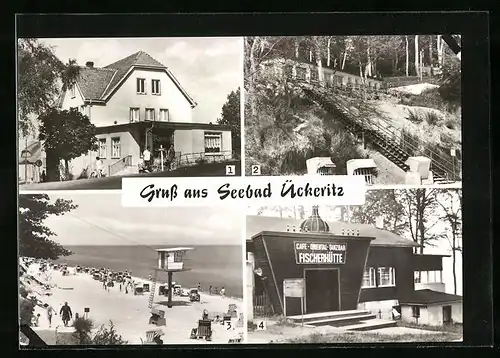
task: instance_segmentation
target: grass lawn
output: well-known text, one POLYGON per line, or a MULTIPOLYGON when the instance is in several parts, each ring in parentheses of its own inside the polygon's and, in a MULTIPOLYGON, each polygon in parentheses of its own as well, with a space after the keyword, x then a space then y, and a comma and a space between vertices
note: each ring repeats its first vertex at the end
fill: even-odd
POLYGON ((371 332, 345 332, 341 333, 331 333, 327 334, 315 333, 309 335, 288 340, 287 343, 369 343, 392 342, 450 342, 456 340, 462 339, 462 335, 457 333, 446 332, 434 334, 423 333, 421 334, 404 334, 394 335, 382 334, 371 332))

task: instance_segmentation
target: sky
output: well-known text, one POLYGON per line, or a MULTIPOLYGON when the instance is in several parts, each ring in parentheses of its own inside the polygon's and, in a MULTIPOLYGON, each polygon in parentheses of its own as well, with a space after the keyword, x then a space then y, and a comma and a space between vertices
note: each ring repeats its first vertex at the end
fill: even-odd
POLYGON ((75 59, 79 65, 84 66, 87 61, 93 61, 95 67, 103 67, 141 50, 147 53, 170 69, 182 86, 198 104, 193 111, 193 121, 204 123, 215 122, 220 115, 222 107, 226 101, 229 93, 241 86, 243 73, 243 42, 242 38, 233 37, 207 38, 79 38, 39 39, 44 43, 53 47, 56 55, 60 60, 66 63, 70 58, 75 59))
POLYGON ((133 208, 121 207, 121 193, 89 194, 82 191, 77 193, 53 195, 49 194, 51 201, 59 198, 73 201, 77 208, 61 216, 49 216, 43 223, 58 235, 51 239, 63 245, 148 245, 154 246, 163 245, 169 246, 202 245, 241 245, 244 220, 244 214, 230 207, 209 207, 133 208))

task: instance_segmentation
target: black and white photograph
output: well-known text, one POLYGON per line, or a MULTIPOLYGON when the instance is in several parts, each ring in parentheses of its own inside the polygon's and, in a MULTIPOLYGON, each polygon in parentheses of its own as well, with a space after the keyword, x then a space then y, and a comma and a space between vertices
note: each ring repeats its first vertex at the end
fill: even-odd
POLYGON ((369 343, 392 342, 454 342, 463 340, 462 235, 462 189, 421 188, 417 189, 368 190, 365 204, 361 206, 268 206, 248 208, 246 223, 246 282, 245 293, 247 309, 247 343, 369 343))
POLYGON ((20 345, 29 347, 58 346, 86 346, 204 344, 225 344, 240 343, 244 340, 243 283, 243 234, 245 214, 233 208, 217 207, 125 208, 121 206, 120 194, 109 193, 85 194, 26 194, 19 197, 19 269, 20 345))
POLYGON ((385 35, 381 36, 307 36, 285 37, 246 37, 244 54, 245 148, 245 175, 303 175, 314 165, 317 171, 340 175, 365 175, 368 184, 444 185, 455 186, 461 182, 462 155, 461 144, 461 39, 459 35, 385 35), (316 158, 311 164, 306 161, 316 158))
POLYGON ((241 175, 240 88, 242 84, 243 39, 236 37, 218 37, 180 38, 19 38, 17 45, 18 142, 19 160, 18 178, 21 190, 121 189, 121 178, 132 176, 186 177, 226 176, 228 165, 232 172, 228 175, 241 175))

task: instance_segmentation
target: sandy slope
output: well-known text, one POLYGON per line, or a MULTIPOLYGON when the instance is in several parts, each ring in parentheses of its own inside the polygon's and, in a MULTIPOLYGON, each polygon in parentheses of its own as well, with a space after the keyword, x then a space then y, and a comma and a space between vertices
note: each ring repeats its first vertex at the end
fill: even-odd
MULTIPOLYGON (((94 280, 90 275, 83 273, 64 276, 58 271, 51 271, 51 281, 56 287, 51 290, 52 296, 38 296, 42 301, 50 304, 59 312, 61 306, 67 301, 73 312, 83 315, 85 307, 90 307, 89 317, 94 321, 97 327, 109 324, 109 320, 113 321, 117 331, 130 344, 141 344, 141 338, 145 340, 145 332, 157 327, 148 324, 150 315, 148 305, 149 293, 136 296, 130 293, 126 294, 120 291, 118 286, 112 287, 109 292, 102 287, 102 283, 94 280)), ((201 293, 201 303, 190 303, 188 297, 174 297, 174 307, 170 308, 166 307, 166 296, 155 296, 155 307, 166 311, 166 326, 159 327, 166 333, 162 338, 165 344, 173 344, 208 343, 204 340, 190 340, 191 329, 197 327, 198 320, 202 317, 203 310, 207 309, 210 313, 219 312, 217 313, 227 312, 229 304, 235 304, 239 314, 242 310, 243 302, 239 299, 221 297, 201 293)), ((237 317, 232 322, 231 329, 218 324, 212 323, 213 335, 211 343, 227 343, 229 339, 243 333, 243 327, 236 328, 237 317)), ((63 327, 60 316, 56 315, 53 319, 52 329, 55 333, 56 325, 59 332, 72 331, 70 327, 63 327)), ((40 324, 40 329, 48 329, 48 321, 42 308, 36 307, 36 313, 41 313, 40 324)))

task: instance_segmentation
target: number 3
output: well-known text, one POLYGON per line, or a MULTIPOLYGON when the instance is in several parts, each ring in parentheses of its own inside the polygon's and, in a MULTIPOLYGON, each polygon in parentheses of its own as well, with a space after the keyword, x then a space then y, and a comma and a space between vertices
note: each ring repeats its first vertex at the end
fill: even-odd
POLYGON ((231 321, 226 321, 226 326, 227 326, 226 330, 230 330, 232 328, 231 321))

